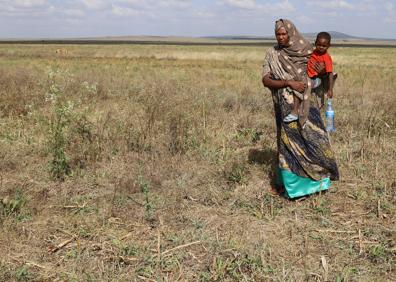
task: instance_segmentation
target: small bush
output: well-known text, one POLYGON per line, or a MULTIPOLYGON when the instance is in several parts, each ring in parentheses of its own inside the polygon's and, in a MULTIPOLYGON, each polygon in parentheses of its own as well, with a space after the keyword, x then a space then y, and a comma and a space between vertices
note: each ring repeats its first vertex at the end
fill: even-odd
POLYGON ((23 190, 17 189, 12 199, 8 197, 3 198, 1 202, 0 203, 0 207, 1 215, 5 217, 12 216, 19 218, 21 217, 21 212, 26 203, 26 199, 22 191, 23 190))
POLYGON ((30 272, 28 267, 25 264, 17 269, 15 273, 15 277, 17 281, 28 281, 32 279, 33 278, 30 272))
POLYGON ((223 104, 223 108, 228 112, 230 112, 235 109, 238 105, 238 98, 235 96, 227 96, 223 104))
POLYGON ((52 119, 50 123, 49 142, 49 147, 52 158, 49 164, 50 175, 55 179, 64 180, 65 176, 69 175, 71 171, 69 163, 69 159, 66 154, 66 148, 68 141, 66 133, 67 128, 70 123, 70 119, 73 108, 73 104, 69 101, 65 100, 62 87, 58 82, 59 76, 63 75, 63 73, 58 71, 51 71, 48 76, 50 84, 49 89, 48 98, 51 102, 52 106, 52 119))
POLYGON ((152 200, 150 196, 150 186, 148 182, 142 177, 140 177, 139 180, 139 186, 141 191, 144 195, 144 200, 145 216, 146 220, 151 221, 153 220, 153 204, 152 200))
POLYGON ((227 181, 228 182, 234 184, 242 184, 247 182, 248 173, 248 169, 247 165, 245 161, 240 159, 235 159, 237 160, 233 160, 228 164, 227 164, 224 170, 224 175, 227 181))
POLYGON ((194 142, 189 142, 193 140, 190 135, 190 130, 191 124, 187 117, 183 116, 183 114, 180 114, 175 117, 171 118, 169 123, 169 135, 170 139, 169 144, 169 150, 174 154, 178 153, 183 154, 187 152, 191 148, 189 147, 194 147, 194 142))

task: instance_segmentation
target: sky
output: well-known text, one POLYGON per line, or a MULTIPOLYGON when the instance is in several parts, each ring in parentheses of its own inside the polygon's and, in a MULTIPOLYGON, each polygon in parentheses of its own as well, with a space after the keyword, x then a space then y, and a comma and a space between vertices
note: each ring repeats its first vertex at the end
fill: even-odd
POLYGON ((0 0, 0 38, 65 38, 111 36, 145 35, 168 36, 208 36, 231 35, 256 36, 272 36, 275 19, 285 18, 294 22, 298 29, 302 32, 335 31, 346 33, 350 35, 363 37, 396 39, 396 0, 277 0, 168 0, 25 0, 0 0))

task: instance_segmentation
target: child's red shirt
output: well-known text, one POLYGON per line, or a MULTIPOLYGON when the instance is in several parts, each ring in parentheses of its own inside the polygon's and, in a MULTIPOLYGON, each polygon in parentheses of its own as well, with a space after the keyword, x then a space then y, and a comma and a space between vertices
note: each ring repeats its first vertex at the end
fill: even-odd
POLYGON ((333 65, 331 56, 327 53, 327 52, 323 54, 319 54, 316 50, 314 50, 308 62, 307 69, 307 73, 310 78, 317 76, 318 74, 314 69, 313 67, 315 62, 323 62, 325 65, 325 69, 326 73, 332 73, 333 71, 333 65))

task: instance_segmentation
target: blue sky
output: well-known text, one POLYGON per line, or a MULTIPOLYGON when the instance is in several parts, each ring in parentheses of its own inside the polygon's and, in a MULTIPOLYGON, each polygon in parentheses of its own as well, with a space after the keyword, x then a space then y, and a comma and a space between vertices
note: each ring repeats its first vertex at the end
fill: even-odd
POLYGON ((280 18, 287 18, 293 21, 301 32, 334 31, 340 31, 351 35, 378 38, 389 38, 396 39, 396 0, 305 0, 301 1, 291 0, 266 1, 262 0, 118 0, 111 1, 97 0, 0 0, 0 38, 53 38, 130 35, 159 35, 192 36, 237 35, 264 36, 273 35, 274 20, 280 18))

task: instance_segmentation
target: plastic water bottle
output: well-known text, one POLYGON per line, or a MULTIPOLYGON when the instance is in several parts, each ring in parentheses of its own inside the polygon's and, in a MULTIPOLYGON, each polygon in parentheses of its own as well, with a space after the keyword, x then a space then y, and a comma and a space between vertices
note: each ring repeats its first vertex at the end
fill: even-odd
POLYGON ((327 103, 327 107, 325 112, 326 126, 326 131, 329 132, 333 132, 335 131, 334 116, 334 111, 332 105, 332 99, 328 99, 327 103))

